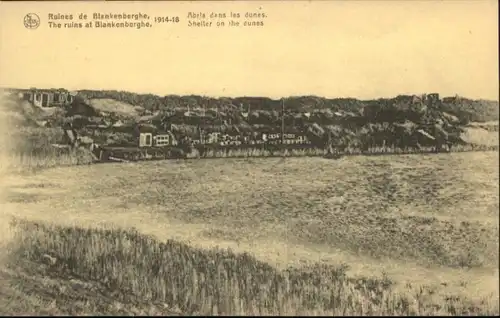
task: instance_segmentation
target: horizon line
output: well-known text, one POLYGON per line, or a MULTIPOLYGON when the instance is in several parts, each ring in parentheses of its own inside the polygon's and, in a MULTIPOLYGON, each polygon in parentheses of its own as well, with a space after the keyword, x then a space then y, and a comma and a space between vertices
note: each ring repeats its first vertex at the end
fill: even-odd
POLYGON ((279 101, 283 99, 305 97, 313 97, 327 99, 352 99, 362 101, 370 101, 384 99, 392 99, 401 96, 415 96, 420 97, 424 95, 438 94, 440 99, 454 97, 459 97, 465 99, 478 101, 479 100, 499 102, 499 97, 496 99, 481 97, 473 98, 458 94, 457 93, 452 95, 448 94, 445 95, 435 91, 426 93, 409 93, 405 92, 394 95, 391 97, 383 96, 368 98, 364 98, 349 96, 330 96, 310 94, 291 95, 278 97, 267 95, 233 95, 235 96, 227 95, 208 95, 197 93, 188 93, 182 94, 176 93, 172 93, 160 95, 159 93, 149 92, 144 92, 122 89, 107 89, 85 88, 72 89, 61 87, 44 88, 31 86, 32 87, 0 87, 3 90, 28 90, 32 89, 45 90, 63 89, 69 91, 74 91, 78 92, 85 91, 110 91, 123 92, 140 95, 152 95, 160 97, 177 96, 181 97, 190 96, 196 96, 208 98, 219 99, 228 98, 232 99, 241 98, 266 98, 275 101, 279 101))

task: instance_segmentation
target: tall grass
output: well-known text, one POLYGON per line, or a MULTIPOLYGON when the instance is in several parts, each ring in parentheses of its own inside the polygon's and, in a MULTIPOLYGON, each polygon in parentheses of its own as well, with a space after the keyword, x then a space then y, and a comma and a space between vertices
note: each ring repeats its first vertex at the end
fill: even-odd
POLYGON ((208 149, 203 153, 202 157, 207 158, 215 158, 248 157, 258 157, 287 156, 292 157, 315 156, 320 156, 325 154, 325 150, 321 148, 313 148, 291 149, 278 149, 274 150, 259 148, 237 148, 233 149, 208 149))
POLYGON ((64 149, 66 150, 51 149, 51 151, 47 151, 43 155, 37 154, 23 153, 13 154, 9 156, 8 164, 11 171, 19 172, 32 171, 36 171, 41 169, 66 166, 70 166, 86 164, 91 164, 93 160, 92 156, 86 151, 79 149, 64 149))
MULTIPOLYGON (((263 147, 241 148, 236 147, 224 148, 221 147, 217 148, 195 148, 186 154, 186 158, 234 158, 257 157, 315 157, 328 155, 326 149, 313 147, 302 148, 272 149, 263 147)), ((386 155, 409 154, 420 154, 435 153, 434 147, 424 147, 417 149, 410 148, 404 149, 392 147, 373 147, 366 150, 352 147, 348 147, 341 151, 335 151, 336 154, 345 156, 356 155, 386 155)), ((498 146, 474 145, 457 145, 449 149, 443 149, 438 152, 461 152, 484 151, 498 151, 498 146)), ((145 159, 171 159, 174 155, 164 152, 155 150, 156 155, 151 154, 148 149, 143 149, 140 158, 145 159)), ((117 154, 114 156, 120 157, 124 155, 117 154)))
POLYGON ((60 166, 68 166, 82 164, 89 164, 93 161, 90 153, 83 149, 57 148, 53 144, 63 143, 63 131, 59 128, 31 127, 20 127, 11 131, 11 137, 13 141, 6 153, 9 159, 7 162, 10 170, 19 171, 29 171, 60 166))
POLYGON ((348 265, 334 267, 319 264, 301 269, 293 268, 281 271, 246 254, 237 254, 223 249, 201 250, 173 240, 161 242, 132 230, 114 229, 87 229, 76 227, 63 227, 23 221, 17 222, 17 242, 13 251, 17 257, 39 262, 46 254, 55 259, 53 272, 60 277, 62 272, 87 280, 101 282, 122 301, 144 300, 156 304, 160 303, 172 308, 177 308, 185 314, 215 315, 219 314, 250 315, 466 315, 470 314, 493 315, 499 313, 498 302, 493 297, 473 301, 457 295, 438 294, 435 289, 426 287, 414 288, 408 285, 404 291, 396 291, 389 277, 369 278, 354 278, 347 275, 348 265))

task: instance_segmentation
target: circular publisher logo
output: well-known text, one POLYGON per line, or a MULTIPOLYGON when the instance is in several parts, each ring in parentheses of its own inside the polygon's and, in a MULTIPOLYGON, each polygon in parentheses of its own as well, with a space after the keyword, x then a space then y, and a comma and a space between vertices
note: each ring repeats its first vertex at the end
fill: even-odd
POLYGON ((24 26, 28 29, 35 29, 39 27, 40 23, 40 19, 38 15, 34 13, 28 13, 24 18, 24 26))

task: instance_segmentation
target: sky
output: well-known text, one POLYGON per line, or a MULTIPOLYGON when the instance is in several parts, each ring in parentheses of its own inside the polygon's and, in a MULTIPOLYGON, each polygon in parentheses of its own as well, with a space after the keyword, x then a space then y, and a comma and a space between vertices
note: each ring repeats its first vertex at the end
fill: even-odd
POLYGON ((0 87, 63 87, 71 90, 84 89, 113 89, 162 95, 175 94, 193 94, 211 96, 264 96, 275 98, 286 96, 313 95, 328 97, 352 97, 364 99, 436 92, 444 96, 460 96, 498 100, 498 0, 428 1, 295 1, 185 2, 0 2, 0 87), (48 13, 73 14, 85 13, 90 16, 93 12, 110 13, 145 13, 151 16, 179 16, 181 22, 159 24, 143 29, 49 29, 48 13), (265 12, 264 27, 228 27, 200 28, 188 27, 188 12, 225 13, 265 12), (31 30, 24 27, 23 18, 28 13, 36 13, 42 20, 39 28, 31 30))

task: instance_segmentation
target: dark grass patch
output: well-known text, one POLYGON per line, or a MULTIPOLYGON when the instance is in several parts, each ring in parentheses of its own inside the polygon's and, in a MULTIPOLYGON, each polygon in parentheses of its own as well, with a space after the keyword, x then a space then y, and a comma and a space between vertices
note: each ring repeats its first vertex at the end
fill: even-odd
POLYGON ((420 296, 427 290, 421 290, 416 294, 409 289, 407 294, 397 293, 392 290, 392 281, 387 277, 352 278, 347 275, 348 266, 313 265, 306 268, 291 268, 281 271, 246 254, 236 254, 229 250, 216 249, 208 250, 193 248, 183 243, 171 240, 160 242, 149 236, 142 235, 133 230, 105 230, 52 226, 29 222, 16 223, 22 230, 19 234, 19 244, 16 250, 17 259, 39 262, 48 254, 55 259, 54 265, 50 265, 54 277, 78 277, 80 281, 99 282, 108 293, 121 302, 139 301, 164 304, 176 308, 187 314, 305 314, 310 313, 337 314, 386 314, 391 315, 442 314, 485 314, 498 312, 497 308, 488 307, 486 302, 474 302, 451 294, 436 302, 420 296))

